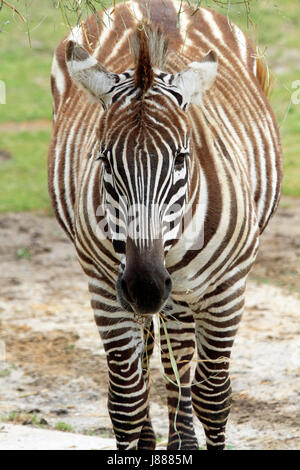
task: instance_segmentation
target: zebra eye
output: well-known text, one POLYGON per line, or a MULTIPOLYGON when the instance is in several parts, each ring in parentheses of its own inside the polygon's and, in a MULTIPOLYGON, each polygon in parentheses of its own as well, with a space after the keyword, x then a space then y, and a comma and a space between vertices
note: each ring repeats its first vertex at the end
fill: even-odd
POLYGON ((174 162, 175 168, 180 169, 182 167, 183 167, 186 157, 187 153, 180 152, 176 155, 175 160, 175 164, 174 162))
POLYGON ((101 150, 97 158, 96 157, 96 161, 100 160, 102 163, 105 169, 105 171, 109 174, 111 174, 111 167, 108 158, 108 150, 101 150))
POLYGON ((103 155, 101 158, 103 164, 106 172, 109 174, 111 174, 111 167, 109 161, 107 157, 103 155))

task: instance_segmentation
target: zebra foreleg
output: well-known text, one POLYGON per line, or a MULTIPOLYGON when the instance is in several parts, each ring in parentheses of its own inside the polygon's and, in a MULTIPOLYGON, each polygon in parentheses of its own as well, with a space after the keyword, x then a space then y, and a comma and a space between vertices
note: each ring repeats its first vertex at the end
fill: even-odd
POLYGON ((165 320, 164 326, 161 326, 161 347, 162 361, 166 377, 167 399, 169 415, 169 436, 167 448, 172 450, 181 449, 198 449, 198 444, 194 429, 193 422, 190 383, 190 363, 193 357, 195 347, 193 318, 191 316, 183 321, 179 320, 165 320))
POLYGON ((142 365, 143 359, 144 344, 141 332, 141 327, 134 317, 133 313, 126 312, 120 309, 120 305, 109 286, 95 280, 88 285, 92 296, 92 304, 96 322, 106 354, 109 374, 108 409, 116 438, 118 450, 137 449, 142 430, 148 421, 148 389, 142 365))
MULTIPOLYGON (((153 319, 150 317, 145 317, 143 320, 144 351, 143 354, 142 367, 146 385, 149 393, 149 365, 150 359, 152 355, 154 347, 154 332, 153 319)), ((151 450, 155 449, 156 445, 156 439, 154 431, 152 426, 148 408, 146 423, 143 426, 138 443, 138 449, 145 450, 151 450)))
POLYGON ((109 333, 101 332, 102 339, 105 347, 109 372, 109 381, 108 408, 117 442, 117 446, 119 450, 137 449, 142 430, 149 421, 148 416, 148 389, 142 367, 142 358, 143 344, 140 330, 134 321, 122 319, 116 325, 109 322, 109 333))
POLYGON ((208 450, 223 450, 225 446, 225 429, 231 405, 231 386, 229 372, 229 360, 232 346, 244 305, 244 299, 237 294, 228 293, 228 295, 219 293, 211 297, 211 304, 203 311, 196 315, 195 329, 198 353, 198 360, 192 387, 192 397, 193 407, 204 428, 208 450))

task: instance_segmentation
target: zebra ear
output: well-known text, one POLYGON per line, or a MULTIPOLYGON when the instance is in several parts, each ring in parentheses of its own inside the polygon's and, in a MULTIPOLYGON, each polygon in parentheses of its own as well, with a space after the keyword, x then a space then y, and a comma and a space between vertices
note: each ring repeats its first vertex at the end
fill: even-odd
POLYGON ((81 88, 84 89, 92 100, 102 104, 105 110, 111 102, 111 95, 109 92, 113 86, 119 79, 118 75, 112 73, 107 70, 92 56, 83 48, 73 41, 68 41, 66 48, 66 62, 71 79, 81 88))
POLYGON ((218 65, 216 54, 211 50, 204 58, 201 62, 191 62, 186 69, 175 75, 174 83, 179 88, 183 95, 186 103, 200 105, 202 104, 202 94, 211 87, 216 78, 218 65))

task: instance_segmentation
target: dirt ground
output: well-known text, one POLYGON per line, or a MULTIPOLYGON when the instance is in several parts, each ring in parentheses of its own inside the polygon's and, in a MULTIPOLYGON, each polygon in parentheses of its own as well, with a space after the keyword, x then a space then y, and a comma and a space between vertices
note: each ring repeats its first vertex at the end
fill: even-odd
MULTIPOLYGON (((105 356, 93 319, 85 277, 79 267, 72 247, 53 218, 24 213, 0 215, 0 448, 10 448, 4 437, 10 424, 23 425, 36 436, 45 429, 57 429, 90 436, 113 438, 106 406, 107 394, 107 373, 105 356)), ((300 372, 299 361, 300 261, 300 200, 283 198, 279 208, 262 239, 260 252, 248 283, 246 310, 234 346, 231 365, 233 393, 233 404, 227 431, 227 449, 300 449, 299 412, 300 372)), ((158 347, 151 365, 152 374, 151 413, 160 446, 166 441, 168 428, 165 402, 164 381, 161 375, 158 347)), ((204 448, 204 436, 200 424, 196 423, 200 446, 204 448)))

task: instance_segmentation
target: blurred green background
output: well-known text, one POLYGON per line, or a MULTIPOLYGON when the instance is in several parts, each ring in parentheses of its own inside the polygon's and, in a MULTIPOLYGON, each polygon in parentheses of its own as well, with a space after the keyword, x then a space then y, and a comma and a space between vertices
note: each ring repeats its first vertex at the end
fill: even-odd
MULTIPOLYGON (((75 1, 43 1, 33 0, 17 1, 9 0, 28 21, 23 22, 15 11, 3 4, 0 13, 0 78, 6 85, 6 104, 0 104, 0 212, 36 210, 51 212, 47 190, 46 162, 51 129, 52 108, 49 79, 52 58, 55 47, 70 27, 78 22, 78 12, 71 10, 81 2, 75 1)), ((284 173, 283 194, 300 197, 300 104, 293 103, 292 96, 294 92, 300 102, 300 93, 293 87, 293 83, 300 79, 300 0, 289 0, 273 2, 272 0, 226 1, 203 0, 195 3, 218 10, 240 26, 252 40, 259 44, 261 54, 266 58, 273 75, 273 87, 270 99, 280 127, 284 154, 284 173)), ((84 6, 82 19, 90 14, 93 7, 99 9, 102 5, 111 6, 113 2, 85 0, 80 3, 84 6)))

